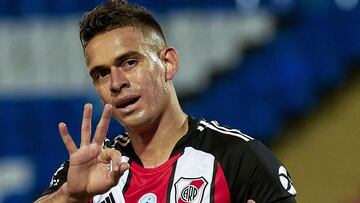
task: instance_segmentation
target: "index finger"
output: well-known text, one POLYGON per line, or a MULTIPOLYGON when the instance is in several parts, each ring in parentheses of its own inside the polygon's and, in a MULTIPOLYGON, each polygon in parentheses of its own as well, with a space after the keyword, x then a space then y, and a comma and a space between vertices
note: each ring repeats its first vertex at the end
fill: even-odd
POLYGON ((112 105, 110 104, 105 104, 103 112, 100 120, 97 126, 93 140, 93 144, 94 143, 98 145, 102 145, 106 136, 108 129, 112 113, 112 105))

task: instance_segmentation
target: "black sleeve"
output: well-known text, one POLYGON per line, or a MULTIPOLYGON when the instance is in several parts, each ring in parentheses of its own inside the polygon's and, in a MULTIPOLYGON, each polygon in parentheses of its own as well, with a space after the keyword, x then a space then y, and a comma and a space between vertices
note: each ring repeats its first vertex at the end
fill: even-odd
MULTIPOLYGON (((245 165, 241 163, 242 167, 246 167, 248 172, 246 178, 248 182, 245 187, 246 193, 247 199, 252 199, 258 203, 266 203, 270 202, 285 203, 291 203, 296 202, 295 199, 296 191, 292 183, 290 176, 285 168, 281 162, 273 155, 271 151, 260 142, 255 140, 248 141, 245 153, 244 158, 245 165)), ((240 170, 244 172, 244 169, 240 170)))
POLYGON ((285 199, 279 200, 272 203, 297 203, 297 202, 294 196, 291 196, 285 199))
POLYGON ((42 193, 40 197, 45 195, 50 194, 58 190, 67 180, 67 176, 69 165, 69 161, 66 161, 60 166, 54 174, 52 178, 48 188, 45 189, 42 193))

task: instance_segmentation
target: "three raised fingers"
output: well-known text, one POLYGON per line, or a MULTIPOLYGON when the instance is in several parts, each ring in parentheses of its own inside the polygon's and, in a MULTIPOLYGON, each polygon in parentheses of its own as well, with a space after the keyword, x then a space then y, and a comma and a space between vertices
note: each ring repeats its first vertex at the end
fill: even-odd
MULTIPOLYGON (((93 143, 98 144, 96 145, 102 146, 103 143, 107 133, 111 117, 112 111, 112 107, 110 104, 106 104, 103 111, 102 115, 96 130, 95 135, 93 139, 93 143)), ((81 146, 85 146, 90 144, 91 138, 91 131, 92 109, 92 105, 88 103, 84 105, 84 109, 81 130, 81 146)), ((74 153, 78 149, 76 145, 68 131, 67 127, 65 123, 61 122, 58 127, 59 127, 59 131, 62 139, 69 153, 70 154, 74 153)))

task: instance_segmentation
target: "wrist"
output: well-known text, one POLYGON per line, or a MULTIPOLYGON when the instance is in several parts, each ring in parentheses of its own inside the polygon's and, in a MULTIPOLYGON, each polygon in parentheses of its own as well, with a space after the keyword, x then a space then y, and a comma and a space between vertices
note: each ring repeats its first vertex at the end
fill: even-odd
POLYGON ((66 183, 64 183, 60 189, 61 196, 64 198, 64 202, 71 203, 88 203, 90 198, 86 197, 87 196, 77 195, 71 194, 68 190, 68 184, 66 183))

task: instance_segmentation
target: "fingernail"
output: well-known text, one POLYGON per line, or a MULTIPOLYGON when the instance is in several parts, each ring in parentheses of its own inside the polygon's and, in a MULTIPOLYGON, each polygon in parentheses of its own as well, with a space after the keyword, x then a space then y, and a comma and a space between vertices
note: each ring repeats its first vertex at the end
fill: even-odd
POLYGON ((66 124, 64 122, 60 122, 58 125, 59 127, 64 126, 62 127, 66 127, 66 124))
POLYGON ((84 105, 84 109, 85 107, 89 108, 92 108, 92 104, 91 103, 87 103, 84 105))

